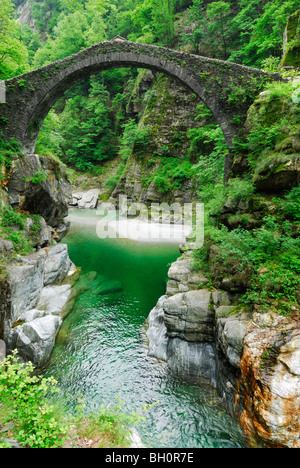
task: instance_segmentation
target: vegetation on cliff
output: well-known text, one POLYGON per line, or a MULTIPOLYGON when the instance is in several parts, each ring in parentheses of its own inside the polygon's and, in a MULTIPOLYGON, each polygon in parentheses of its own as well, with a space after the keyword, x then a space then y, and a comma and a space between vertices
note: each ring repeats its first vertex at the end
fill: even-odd
POLYGON ((206 207, 206 232, 204 248, 196 253, 198 267, 207 270, 213 284, 241 294, 241 300, 250 307, 263 311, 270 310, 286 315, 299 314, 300 298, 300 250, 299 225, 300 215, 299 162, 299 139, 300 109, 295 94, 298 84, 284 83, 270 86, 254 104, 249 113, 245 138, 240 144, 235 157, 240 162, 241 151, 245 160, 243 165, 237 166, 242 172, 238 177, 231 179, 227 188, 220 185, 203 186, 200 196, 206 207))

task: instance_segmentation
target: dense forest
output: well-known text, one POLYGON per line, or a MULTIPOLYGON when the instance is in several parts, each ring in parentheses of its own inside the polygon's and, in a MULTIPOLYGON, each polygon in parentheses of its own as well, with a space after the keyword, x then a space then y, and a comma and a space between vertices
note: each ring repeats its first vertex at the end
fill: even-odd
MULTIPOLYGON (((298 0, 284 0, 269 1, 253 0, 246 2, 242 0, 210 2, 205 1, 145 0, 119 1, 97 0, 30 0, 26 3, 16 0, 15 4, 10 0, 5 0, 1 3, 0 54, 2 58, 0 65, 0 79, 6 79, 71 55, 93 44, 119 35, 131 41, 161 45, 214 58, 218 58, 270 70, 275 70, 282 56, 282 38, 287 19, 297 8, 298 0), (30 11, 28 21, 22 20, 22 10, 30 11), (15 18, 21 15, 22 25, 15 18)), ((65 98, 60 100, 49 114, 39 138, 37 150, 40 154, 56 154, 65 163, 79 171, 100 171, 99 166, 105 160, 110 160, 118 154, 120 148, 146 138, 145 132, 141 135, 135 121, 129 118, 126 108, 136 83, 137 70, 124 69, 110 71, 85 80, 67 92, 65 98), (75 135, 77 144, 73 145, 75 135)), ((191 142, 193 146, 199 135, 194 134, 191 142)))

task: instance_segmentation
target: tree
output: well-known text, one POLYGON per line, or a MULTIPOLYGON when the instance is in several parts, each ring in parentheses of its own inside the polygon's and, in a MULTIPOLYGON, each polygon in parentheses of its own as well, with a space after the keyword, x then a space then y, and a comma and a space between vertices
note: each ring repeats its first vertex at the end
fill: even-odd
POLYGON ((20 28, 17 22, 13 18, 12 14, 13 10, 13 6, 10 0, 1 0, 0 7, 0 79, 6 79, 22 73, 28 70, 28 53, 26 47, 20 40, 20 28))
POLYGON ((275 0, 266 2, 261 0, 240 0, 240 5, 242 8, 233 20, 232 26, 239 34, 239 40, 235 45, 236 50, 231 53, 230 60, 248 65, 261 67, 263 61, 270 56, 281 57, 282 51, 283 34, 287 23, 288 17, 299 8, 299 0, 275 0))
POLYGON ((231 18, 232 14, 231 9, 231 4, 227 2, 223 1, 214 2, 209 4, 205 7, 203 0, 195 0, 193 5, 189 10, 190 21, 196 23, 196 27, 190 39, 196 51, 205 55, 209 54, 210 56, 222 58, 226 60, 229 55, 230 44, 232 43, 233 32, 231 24, 231 18))
POLYGON ((91 79, 91 86, 89 92, 88 97, 78 95, 68 100, 62 116, 58 132, 62 137, 59 155, 63 161, 79 170, 85 171, 90 169, 104 160, 112 158, 116 153, 116 137, 113 130, 113 120, 110 109, 110 96, 105 86, 99 81, 99 77, 96 76, 91 79))
POLYGON ((154 28, 158 41, 164 45, 171 45, 174 38, 174 8, 175 4, 174 0, 153 0, 153 18, 154 28))

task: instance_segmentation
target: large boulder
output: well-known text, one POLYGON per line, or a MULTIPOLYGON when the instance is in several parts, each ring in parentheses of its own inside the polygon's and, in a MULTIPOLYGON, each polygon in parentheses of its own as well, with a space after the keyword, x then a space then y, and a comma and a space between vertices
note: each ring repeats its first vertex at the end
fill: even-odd
POLYGON ((77 192, 72 194, 72 198, 69 202, 69 205, 72 206, 77 207, 81 209, 93 209, 97 208, 99 199, 100 190, 96 189, 92 189, 85 192, 77 192))
POLYGON ((0 297, 0 322, 2 330, 1 332, 7 345, 8 353, 17 348, 20 357, 24 360, 31 360, 36 367, 42 367, 47 363, 55 343, 56 337, 64 317, 64 311, 72 297, 71 291, 72 285, 67 281, 67 277, 76 271, 69 258, 67 245, 60 244, 47 248, 41 249, 36 253, 19 259, 19 263, 7 267, 7 279, 0 284, 2 293, 0 297), (60 284, 66 279, 66 284, 60 284))
POLYGON ((167 284, 167 289, 166 291, 169 296, 174 295, 174 294, 186 292, 190 290, 196 290, 200 287, 206 285, 209 281, 204 275, 201 271, 194 271, 191 262, 191 258, 188 256, 181 257, 170 266, 168 273, 169 280, 167 284))

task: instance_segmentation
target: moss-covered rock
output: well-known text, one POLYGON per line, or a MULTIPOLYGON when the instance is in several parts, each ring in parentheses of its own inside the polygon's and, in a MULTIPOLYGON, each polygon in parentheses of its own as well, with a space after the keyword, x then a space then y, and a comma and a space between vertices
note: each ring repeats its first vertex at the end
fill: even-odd
POLYGON ((284 35, 284 52, 281 64, 282 67, 287 66, 300 67, 300 9, 294 13, 294 14, 290 16, 288 22, 284 35))

